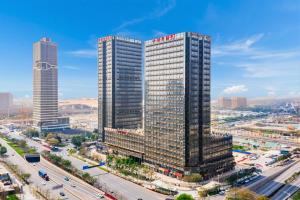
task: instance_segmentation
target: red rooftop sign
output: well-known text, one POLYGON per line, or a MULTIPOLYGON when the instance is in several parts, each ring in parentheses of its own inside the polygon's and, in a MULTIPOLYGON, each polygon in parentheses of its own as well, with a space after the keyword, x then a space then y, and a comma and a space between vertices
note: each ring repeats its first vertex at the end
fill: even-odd
POLYGON ((118 133, 123 134, 128 134, 128 132, 126 131, 118 130, 118 133))
POLYGON ((175 39, 175 34, 170 34, 172 35, 168 35, 163 37, 157 38, 152 40, 153 43, 167 41, 175 39))
POLYGON ((112 36, 108 36, 106 37, 100 38, 99 40, 100 42, 107 41, 112 39, 112 36))

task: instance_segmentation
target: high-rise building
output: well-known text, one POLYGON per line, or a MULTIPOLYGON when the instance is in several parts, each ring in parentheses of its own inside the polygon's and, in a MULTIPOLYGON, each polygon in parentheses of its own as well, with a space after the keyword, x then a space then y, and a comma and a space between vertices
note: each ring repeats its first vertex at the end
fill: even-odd
POLYGON ((231 100, 231 105, 232 103, 231 107, 234 108, 232 109, 239 108, 247 107, 247 99, 244 97, 232 97, 231 100))
POLYGON ((69 123, 68 118, 60 118, 58 115, 58 92, 57 59, 57 45, 48 38, 42 38, 41 40, 33 44, 33 118, 34 126, 41 131, 56 130, 54 129, 69 128, 69 123))
POLYGON ((184 32, 163 37, 151 40, 145 42, 145 152, 145 161, 154 165, 163 167, 169 170, 176 170, 187 173, 192 172, 201 172, 209 177, 210 172, 218 173, 230 169, 234 166, 232 156, 230 142, 230 137, 222 137, 217 139, 210 134, 210 72, 211 40, 209 36, 196 33, 184 32), (222 144, 222 141, 228 141, 228 145, 215 145, 218 143, 222 144))
POLYGON ((98 122, 100 137, 103 142, 105 139, 104 128, 117 128, 134 129, 142 127, 142 45, 141 41, 133 39, 116 36, 106 36, 108 37, 99 38, 98 43, 98 101, 99 103, 98 122))
POLYGON ((12 107, 13 103, 13 95, 10 93, 4 92, 6 93, 0 93, 0 107, 1 111, 3 109, 10 109, 8 108, 12 107))
POLYGON ((231 108, 232 103, 231 98, 223 97, 222 97, 218 99, 218 107, 223 108, 231 108))

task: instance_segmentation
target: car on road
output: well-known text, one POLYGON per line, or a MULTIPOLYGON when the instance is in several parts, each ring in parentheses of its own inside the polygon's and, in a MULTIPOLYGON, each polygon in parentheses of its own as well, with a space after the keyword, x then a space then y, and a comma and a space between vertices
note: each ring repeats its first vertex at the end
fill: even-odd
POLYGON ((65 196, 65 193, 63 192, 58 193, 61 195, 59 196, 65 196))
POLYGON ((100 193, 99 192, 96 196, 101 199, 104 198, 104 195, 100 193))
POLYGON ((77 186, 73 183, 72 182, 71 187, 75 187, 77 186))
POLYGON ((44 181, 43 180, 42 185, 46 185, 46 182, 44 181))
POLYGON ((65 176, 67 177, 64 177, 64 180, 69 181, 70 180, 69 177, 65 176))

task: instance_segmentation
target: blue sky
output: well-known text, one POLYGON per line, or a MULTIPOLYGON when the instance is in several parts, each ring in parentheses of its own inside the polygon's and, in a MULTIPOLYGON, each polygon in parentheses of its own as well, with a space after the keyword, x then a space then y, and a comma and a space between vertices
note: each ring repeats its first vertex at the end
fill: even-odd
POLYGON ((109 1, 93 0, 1 0, 0 5, 0 91, 9 91, 19 98, 32 96, 32 43, 44 36, 50 37, 59 45, 59 98, 97 97, 97 75, 96 42, 98 37, 114 34, 133 37, 144 40, 168 34, 186 31, 193 31, 211 35, 213 40, 212 59, 212 97, 225 96, 246 96, 251 98, 271 96, 280 97, 289 97, 300 96, 300 0, 245 0, 241 1, 233 0, 208 0, 143 0, 113 0, 109 1))

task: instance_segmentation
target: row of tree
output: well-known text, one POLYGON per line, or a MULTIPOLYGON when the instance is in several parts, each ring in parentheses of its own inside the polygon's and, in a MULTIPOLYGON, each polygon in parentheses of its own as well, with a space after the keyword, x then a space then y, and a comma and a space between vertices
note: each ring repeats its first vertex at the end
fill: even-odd
POLYGON ((71 161, 64 159, 60 156, 55 155, 48 152, 43 152, 42 155, 43 157, 52 163, 66 171, 83 180, 91 185, 93 185, 96 183, 96 179, 93 177, 88 173, 84 173, 72 165, 71 161))

